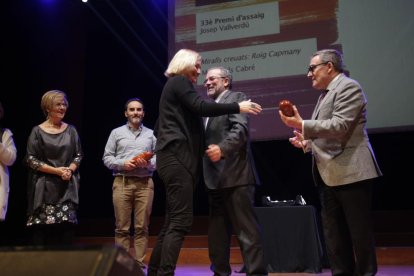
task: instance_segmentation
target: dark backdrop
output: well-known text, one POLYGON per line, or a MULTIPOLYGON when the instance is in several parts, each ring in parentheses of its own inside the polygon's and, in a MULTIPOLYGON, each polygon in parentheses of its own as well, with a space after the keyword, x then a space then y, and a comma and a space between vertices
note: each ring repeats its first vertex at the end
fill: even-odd
MULTIPOLYGON (((12 242, 18 242, 25 237, 26 183, 26 171, 22 163, 25 152, 26 140, 32 127, 42 122, 44 118, 40 109, 40 98, 43 93, 51 89, 59 89, 68 93, 70 106, 65 121, 74 124, 80 132, 85 157, 81 166, 80 222, 90 219, 113 218, 111 191, 112 179, 111 173, 103 164, 101 160, 105 144, 111 130, 124 123, 123 108, 124 102, 131 97, 141 97, 146 107, 145 125, 152 128, 158 113, 158 101, 165 79, 163 73, 168 63, 167 42, 168 25, 167 20, 167 0, 149 1, 90 1, 91 5, 85 5, 79 0, 15 0, 2 2, 1 47, 2 86, 0 97, 6 112, 3 124, 13 131, 19 157, 11 169, 11 189, 7 221, 1 226, 7 230, 12 242)), ((273 200, 293 199, 300 193, 310 205, 319 206, 311 176, 310 156, 291 146, 287 140, 253 142, 252 147, 262 185, 257 190, 257 204, 260 205, 262 196, 270 196, 273 200)), ((400 132, 370 133, 371 141, 384 175, 375 186, 373 210, 413 211, 409 173, 412 168, 410 159, 413 155, 414 131, 398 131, 400 132)), ((164 191, 161 183, 155 174, 156 192, 152 216, 162 216, 164 208, 164 191)), ((207 198, 200 184, 196 193, 195 208, 196 215, 207 215, 207 198)))

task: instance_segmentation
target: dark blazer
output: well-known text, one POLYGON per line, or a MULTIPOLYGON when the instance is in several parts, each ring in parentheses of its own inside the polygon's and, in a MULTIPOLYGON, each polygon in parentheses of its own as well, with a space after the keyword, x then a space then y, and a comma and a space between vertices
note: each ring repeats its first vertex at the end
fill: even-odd
POLYGON ((376 161, 366 130, 366 105, 367 101, 360 85, 354 80, 345 76, 344 74, 340 74, 338 78, 328 85, 329 91, 323 99, 320 98, 310 120, 303 120, 303 133, 305 139, 311 139, 312 143, 308 143, 307 148, 312 150, 314 159, 321 177, 327 186, 337 186, 356 182, 377 177, 382 174, 376 161))
MULTIPOLYGON (((252 156, 250 146, 249 127, 248 123, 249 119, 247 114, 232 114, 209 118, 206 128, 206 145, 217 144, 220 148, 223 156, 221 160, 217 162, 212 162, 205 154, 203 158, 203 170, 205 183, 208 189, 218 189, 244 185, 251 184, 258 184, 252 156)), ((225 91, 219 102, 223 103, 240 102, 247 99, 244 93, 239 92, 225 91)))
POLYGON ((177 75, 168 79, 163 89, 159 104, 159 116, 154 129, 154 133, 157 138, 155 150, 156 152, 167 148, 176 155, 178 159, 196 180, 201 173, 201 158, 205 151, 204 128, 202 117, 213 116, 217 116, 230 113, 239 113, 240 109, 238 103, 220 104, 204 100, 195 90, 193 85, 189 79, 181 75, 177 75))

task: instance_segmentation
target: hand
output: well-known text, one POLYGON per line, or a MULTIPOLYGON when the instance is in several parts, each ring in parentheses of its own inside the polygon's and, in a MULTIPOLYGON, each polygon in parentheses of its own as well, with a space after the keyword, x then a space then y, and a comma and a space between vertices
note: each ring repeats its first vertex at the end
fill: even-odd
POLYGON ((136 167, 140 167, 143 168, 148 166, 148 162, 145 158, 139 157, 135 157, 132 159, 136 167))
POLYGON ((262 111, 262 107, 258 104, 253 102, 252 103, 250 99, 249 100, 243 101, 239 103, 240 113, 248 113, 256 115, 258 114, 262 111))
POLYGON ((124 165, 124 169, 128 171, 132 170, 136 168, 137 168, 136 161, 133 157, 132 159, 126 160, 125 159, 124 165))
POLYGON ((306 151, 306 146, 308 141, 306 140, 304 140, 304 138, 302 134, 299 130, 294 130, 293 132, 295 136, 296 137, 289 138, 289 142, 294 146, 298 148, 302 148, 305 153, 306 151))
POLYGON ((302 121, 303 121, 295 105, 293 105, 294 116, 289 117, 284 115, 281 110, 279 110, 279 114, 282 121, 286 126, 297 129, 302 129, 302 121))
POLYGON ((216 162, 220 160, 222 156, 221 150, 219 146, 214 144, 210 144, 212 145, 209 145, 207 150, 205 152, 208 157, 209 157, 212 162, 216 162))
POLYGON ((68 167, 59 167, 61 168, 57 168, 61 171, 61 176, 62 180, 66 181, 70 180, 70 179, 72 176, 72 170, 68 167))

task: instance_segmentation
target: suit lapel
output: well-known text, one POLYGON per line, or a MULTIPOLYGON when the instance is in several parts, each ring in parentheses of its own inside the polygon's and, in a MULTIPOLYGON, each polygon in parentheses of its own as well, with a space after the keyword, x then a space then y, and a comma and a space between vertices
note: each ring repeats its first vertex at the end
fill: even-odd
POLYGON ((327 102, 328 98, 330 98, 335 92, 336 88, 339 84, 344 78, 344 76, 343 74, 339 76, 337 80, 328 86, 329 90, 330 91, 325 94, 326 93, 321 93, 321 95, 319 97, 313 113, 311 118, 314 119, 316 119, 322 106, 327 102))
POLYGON ((324 97, 324 93, 321 93, 319 97, 313 113, 311 118, 314 119, 316 119, 320 109, 321 103, 323 101, 324 97))
POLYGON ((226 90, 228 91, 222 92, 224 93, 221 98, 220 97, 219 103, 227 103, 227 99, 229 95, 229 91, 231 90, 226 90))
MULTIPOLYGON (((218 102, 219 103, 227 103, 227 99, 229 95, 229 90, 225 91, 223 95, 220 98, 218 102)), ((214 118, 217 118, 215 117, 210 117, 208 120, 206 127, 206 129, 207 129, 214 118)))
MULTIPOLYGON (((230 94, 229 93, 230 90, 226 90, 228 91, 225 91, 223 95, 220 98, 218 102, 219 103, 227 103, 228 99, 227 99, 230 94)), ((209 127, 211 123, 216 117, 209 117, 208 120, 207 125, 205 125, 205 126, 206 131, 209 127)))

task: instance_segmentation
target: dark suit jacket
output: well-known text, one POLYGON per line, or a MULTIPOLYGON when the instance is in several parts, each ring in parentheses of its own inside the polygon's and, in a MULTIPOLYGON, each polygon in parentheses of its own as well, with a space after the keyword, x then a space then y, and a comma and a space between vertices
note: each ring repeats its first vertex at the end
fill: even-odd
POLYGON ((159 105, 159 116, 154 129, 154 133, 157 138, 157 142, 155 148, 156 152, 164 149, 168 147, 170 151, 174 153, 178 159, 196 180, 201 174, 201 158, 204 153, 205 148, 204 137, 204 126, 202 121, 202 117, 223 115, 229 113, 239 113, 240 109, 237 103, 222 104, 206 101, 196 92, 193 85, 189 79, 180 75, 169 78, 164 86, 159 105))
POLYGON ((361 87, 356 81, 341 74, 337 79, 330 83, 328 87, 329 91, 324 98, 319 100, 312 115, 311 120, 304 120, 303 125, 303 133, 305 139, 309 139, 313 142, 307 144, 307 148, 312 150, 315 162, 319 172, 324 182, 329 186, 337 186, 356 182, 377 177, 382 174, 376 161, 366 130, 366 106, 367 102, 361 87))
MULTIPOLYGON (((205 154, 203 158, 203 168, 205 184, 210 189, 218 189, 231 187, 250 184, 258 184, 252 156, 250 146, 248 118, 248 114, 232 114, 209 118, 206 129, 206 145, 217 144, 221 149, 223 157, 219 162, 212 162, 205 154)), ((244 93, 239 92, 225 91, 219 103, 240 102, 247 99, 244 93)))

